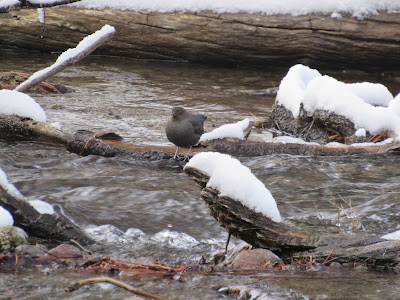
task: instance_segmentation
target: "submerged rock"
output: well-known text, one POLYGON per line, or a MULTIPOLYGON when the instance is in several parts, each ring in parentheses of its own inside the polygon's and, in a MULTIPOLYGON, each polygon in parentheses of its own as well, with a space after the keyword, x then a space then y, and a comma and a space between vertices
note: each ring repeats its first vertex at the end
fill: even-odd
POLYGON ((27 242, 27 238, 28 236, 25 232, 25 231, 20 228, 13 226, 7 226, 3 227, 0 227, 0 252, 9 251, 14 251, 17 246, 24 244, 27 242))
POLYGON ((16 247, 15 252, 19 254, 25 254, 33 256, 42 256, 46 255, 46 252, 42 250, 46 250, 47 251, 44 245, 40 245, 40 247, 37 245, 33 245, 25 244, 23 245, 18 245, 20 246, 16 247))

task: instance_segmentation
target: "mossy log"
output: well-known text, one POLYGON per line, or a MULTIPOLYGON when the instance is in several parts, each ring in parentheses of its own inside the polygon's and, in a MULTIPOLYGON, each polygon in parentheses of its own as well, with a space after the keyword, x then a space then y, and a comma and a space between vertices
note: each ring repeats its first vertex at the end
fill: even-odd
POLYGON ((202 187, 201 197, 210 209, 210 213, 227 232, 247 242, 255 247, 268 249, 274 252, 287 262, 294 258, 311 257, 320 262, 331 259, 340 263, 357 262, 379 269, 386 268, 400 273, 400 241, 388 241, 376 236, 364 234, 342 234, 328 232, 324 229, 296 227, 286 222, 275 222, 262 214, 253 211, 234 199, 224 196, 219 196, 220 192, 206 186, 209 179, 208 175, 193 167, 186 167, 184 171, 202 187))
POLYGON ((104 23, 115 27, 117 33, 113 40, 97 50, 97 54, 115 55, 143 59, 149 59, 200 62, 209 64, 252 65, 268 67, 275 66, 287 68, 297 63, 302 63, 319 69, 323 67, 369 69, 391 69, 400 67, 400 37, 399 33, 400 23, 399 13, 388 13, 383 11, 360 20, 343 13, 342 18, 332 18, 328 15, 316 14, 298 16, 253 14, 240 13, 234 14, 220 14, 209 12, 187 13, 164 13, 145 11, 93 10, 68 7, 57 7, 46 10, 45 34, 42 39, 43 24, 39 22, 36 10, 23 10, 0 14, 0 47, 5 48, 16 48, 35 49, 48 52, 63 51, 74 46, 85 36, 99 29, 104 23))

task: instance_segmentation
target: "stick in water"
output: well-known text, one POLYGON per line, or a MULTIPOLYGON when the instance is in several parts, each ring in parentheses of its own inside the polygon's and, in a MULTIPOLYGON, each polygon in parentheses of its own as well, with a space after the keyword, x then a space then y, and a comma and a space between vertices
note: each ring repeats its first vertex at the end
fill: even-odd
POLYGON ((23 92, 36 85, 40 83, 50 77, 66 68, 66 67, 75 63, 88 55, 92 52, 98 47, 110 39, 115 33, 115 28, 109 25, 105 25, 103 28, 97 31, 91 35, 84 38, 75 48, 69 49, 61 54, 53 65, 37 72, 32 75, 15 89, 16 91, 23 92))

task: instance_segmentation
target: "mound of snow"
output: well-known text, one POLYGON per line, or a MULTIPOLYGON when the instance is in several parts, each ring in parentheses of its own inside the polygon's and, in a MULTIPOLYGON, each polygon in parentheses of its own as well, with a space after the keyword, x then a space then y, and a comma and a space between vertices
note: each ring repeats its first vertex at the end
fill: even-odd
POLYGON ((14 222, 13 218, 9 211, 5 209, 1 206, 0 207, 0 227, 11 226, 13 226, 14 222))
POLYGON ((327 110, 346 117, 355 124, 356 129, 364 128, 372 134, 375 134, 387 129, 400 134, 400 99, 393 99, 392 95, 384 85, 366 82, 353 84, 347 84, 336 79, 326 75, 322 76, 318 71, 299 64, 291 67, 286 76, 282 80, 277 95, 276 102, 292 112, 294 117, 298 117, 300 112, 300 104, 302 104, 307 113, 311 116, 316 109, 320 109, 327 110))
POLYGON ((185 168, 189 166, 200 170, 211 177, 206 186, 216 189, 220 192, 220 196, 227 196, 239 202, 253 210, 262 214, 277 222, 281 222, 281 217, 275 200, 269 191, 260 180, 255 177, 248 168, 240 163, 240 161, 228 155, 214 152, 204 152, 196 155, 186 164, 185 168))
POLYGON ((36 200, 30 200, 29 202, 39 213, 44 214, 54 214, 55 212, 52 206, 48 203, 44 201, 38 199, 36 200))
POLYGON ((46 122, 47 117, 44 111, 40 106, 34 99, 27 95, 13 90, 0 90, 0 113, 10 115, 16 115, 30 118, 37 121, 46 122))
POLYGON ((219 127, 208 133, 204 133, 200 138, 199 142, 216 139, 231 138, 245 139, 244 138, 244 130, 248 128, 250 120, 247 118, 243 120, 236 123, 229 124, 225 124, 219 127))

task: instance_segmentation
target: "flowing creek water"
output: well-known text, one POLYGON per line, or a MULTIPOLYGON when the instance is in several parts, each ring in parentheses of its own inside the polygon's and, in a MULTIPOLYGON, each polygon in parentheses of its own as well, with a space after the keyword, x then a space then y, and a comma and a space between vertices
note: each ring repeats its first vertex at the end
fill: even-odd
MULTIPOLYGON (((134 260, 159 260, 168 264, 193 264, 203 255, 209 256, 224 248, 227 234, 209 214, 206 206, 200 198, 200 190, 182 170, 182 165, 172 161, 151 161, 122 158, 80 157, 56 145, 37 142, 12 142, 0 141, 0 166, 6 173, 10 181, 29 199, 39 199, 62 206, 69 216, 105 245, 103 254, 117 259, 134 260)), ((116 58, 89 57, 48 81, 62 83, 74 89, 72 93, 62 95, 29 93, 46 111, 48 122, 60 122, 63 130, 71 132, 80 129, 96 130, 111 129, 124 137, 126 142, 141 144, 167 145, 164 128, 173 106, 182 106, 207 115, 206 130, 253 115, 263 118, 271 110, 279 83, 288 70, 243 69, 219 68, 181 63, 147 62, 116 58)), ((244 158, 239 159, 270 189, 284 218, 294 217, 318 223, 318 213, 329 223, 335 224, 338 215, 330 202, 329 190, 339 202, 341 196, 352 201, 352 205, 360 216, 364 231, 379 235, 400 229, 399 201, 400 197, 400 157, 395 155, 339 157, 313 157, 282 155, 244 158)), ((310 272, 300 271, 268 271, 262 274, 206 273, 187 274, 186 282, 163 278, 125 279, 137 288, 172 299, 213 299, 224 298, 216 292, 221 286, 248 285, 268 294, 271 299, 396 299, 400 292, 400 276, 343 267, 336 270, 310 272)), ((98 275, 75 273, 71 270, 54 270, 38 268, 30 268, 7 272, 0 271, 0 277, 16 299, 134 299, 128 292, 105 284, 85 287, 68 295, 63 289, 80 279, 98 275)), ((50 65, 57 56, 28 52, 0 51, 0 71, 18 71, 31 73, 50 65)), ((321 71, 339 79, 351 82, 367 81, 384 83, 394 95, 400 92, 400 73, 369 73, 350 71, 321 71)), ((10 299, 3 286, 0 285, 0 299, 10 299)), ((349 221, 342 217, 344 230, 349 221)), ((241 242, 234 238, 232 245, 241 242)))

